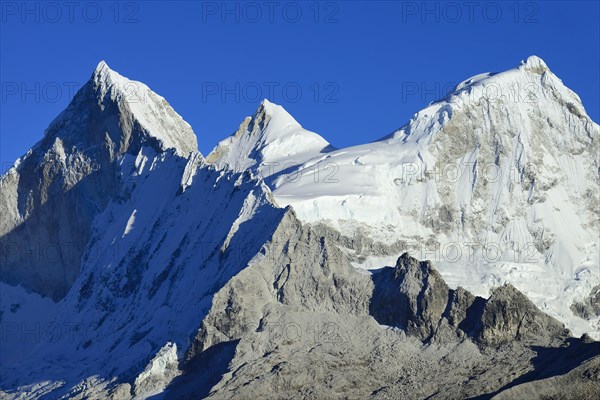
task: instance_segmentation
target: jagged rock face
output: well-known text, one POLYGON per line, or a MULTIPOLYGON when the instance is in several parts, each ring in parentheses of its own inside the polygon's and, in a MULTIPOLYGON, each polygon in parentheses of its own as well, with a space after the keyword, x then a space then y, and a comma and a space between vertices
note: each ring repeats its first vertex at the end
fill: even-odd
POLYGON ((393 270, 384 270, 374 276, 376 290, 373 295, 371 310, 376 320, 380 323, 386 325, 396 326, 424 340, 430 339, 437 329, 438 324, 447 306, 449 288, 438 273, 431 266, 429 262, 420 262, 404 253, 398 260, 396 266, 393 270))
POLYGON ((485 305, 481 319, 482 327, 479 336, 481 341, 488 345, 495 345, 512 340, 549 344, 557 339, 566 338, 569 333, 562 323, 540 312, 527 297, 510 285, 505 285, 494 290, 485 305))
POLYGON ((575 314, 585 319, 591 319, 600 316, 600 285, 593 287, 587 298, 580 302, 574 302, 571 306, 571 308, 575 314))
MULTIPOLYGON (((191 396, 227 399, 243 396, 323 398, 323 392, 353 398, 464 398, 495 391, 531 370, 530 360, 536 353, 529 349, 530 344, 552 348, 560 346, 568 336, 563 324, 543 314, 511 285, 498 288, 488 300, 476 297, 463 289, 450 290, 429 262, 420 262, 404 253, 393 268, 385 268, 372 276, 361 274, 349 266, 352 257, 340 249, 351 240, 334 240, 339 234, 322 226, 307 227, 300 224, 292 214, 287 213, 261 257, 226 284, 213 298, 211 310, 205 319, 186 358, 191 368, 182 367, 187 374, 174 381, 167 393, 167 399, 191 396), (201 375, 200 358, 205 364, 218 359, 224 375, 222 379, 201 375), (439 382, 426 381, 433 373, 440 378, 439 382), (517 316, 511 313, 512 306, 521 306, 517 316), (446 380, 453 388, 442 392, 446 380), (423 352, 422 343, 428 343, 427 350, 423 352), (222 354, 227 363, 215 354, 222 354)), ((587 348, 588 357, 597 350, 587 348)))
POLYGON ((118 160, 125 154, 137 154, 143 146, 149 146, 159 153, 172 147, 176 153, 187 156, 190 151, 196 150, 196 139, 190 128, 163 99, 153 93, 142 83, 130 81, 111 70, 102 61, 87 84, 78 91, 70 104, 49 126, 40 142, 22 158, 0 180, 0 245, 2 261, 0 270, 3 281, 12 285, 21 285, 27 289, 58 300, 64 297, 79 273, 81 258, 89 240, 92 219, 105 208, 110 199, 116 200, 123 195, 118 160), (149 119, 147 110, 142 113, 137 110, 142 102, 151 111, 158 108, 162 109, 149 119), (135 99, 127 90, 136 94, 135 99))
POLYGON ((57 300, 64 296, 79 273, 81 256, 89 239, 91 222, 94 216, 105 207, 110 198, 118 194, 118 175, 112 163, 119 148, 110 138, 110 132, 120 131, 119 122, 116 118, 115 110, 108 108, 102 111, 92 89, 92 84, 88 83, 78 94, 65 114, 86 121, 80 125, 81 138, 70 132, 74 128, 75 121, 58 119, 51 125, 42 141, 27 154, 17 167, 10 170, 2 179, 2 205, 7 212, 2 214, 0 244, 4 250, 1 273, 3 281, 15 285, 19 284, 28 289, 57 300))
MULTIPOLYGON (((55 267, 42 262, 19 263, 16 256, 7 254, 16 272, 2 269, 2 299, 0 315, 4 327, 45 317, 60 334, 30 346, 18 340, 0 341, 0 397, 10 399, 57 398, 105 399, 152 398, 322 398, 377 399, 417 398, 446 399, 501 396, 503 392, 536 398, 529 390, 554 379, 567 384, 573 393, 589 393, 596 383, 595 364, 600 348, 590 337, 572 339, 562 323, 540 311, 523 293, 499 279, 482 280, 481 270, 456 261, 451 265, 458 275, 439 273, 437 263, 415 258, 411 241, 442 239, 458 221, 467 237, 489 222, 488 234, 519 242, 527 229, 517 223, 499 234, 505 215, 489 201, 492 193, 524 195, 522 188, 502 185, 493 190, 478 181, 457 192, 473 195, 456 202, 474 207, 458 216, 446 190, 432 180, 404 182, 394 194, 387 191, 402 162, 484 154, 491 148, 501 161, 522 163, 520 152, 505 157, 506 133, 490 122, 511 113, 538 125, 526 128, 520 140, 551 126, 570 126, 565 144, 571 158, 566 161, 555 151, 550 154, 569 164, 583 153, 583 170, 593 163, 586 152, 597 144, 597 126, 588 120, 574 95, 558 84, 543 64, 533 57, 518 73, 538 78, 550 103, 524 109, 476 102, 482 81, 460 84, 453 100, 432 105, 393 138, 336 153, 318 136, 306 131, 281 108, 264 101, 254 117, 245 121, 236 135, 219 144, 207 162, 198 152, 191 128, 158 96, 140 86, 142 102, 132 101, 121 87, 131 82, 100 64, 92 79, 48 130, 45 138, 0 181, 1 244, 81 240, 81 264, 62 261, 55 267), (324 185, 302 185, 320 176, 313 167, 329 157, 354 171, 352 185, 336 186, 334 181, 318 181, 324 185), (297 186, 287 186, 290 169, 274 173, 269 164, 290 161, 297 164, 297 186), (455 284, 472 276, 482 288, 495 287, 485 298, 455 284), (465 116, 484 125, 484 131, 461 132, 457 123, 465 116), (56 303, 4 283, 18 284, 63 301, 56 303), (547 104, 559 105, 550 122, 542 122, 547 104), (277 206, 285 196, 295 208, 277 206), (436 213, 421 215, 419 206, 436 213), (34 168, 33 179, 24 171, 34 168)), ((537 227, 547 204, 537 190, 571 190, 562 180, 555 186, 547 173, 524 170, 520 172, 531 184, 525 225, 537 227)), ((597 222, 576 225, 588 216, 587 203, 559 196, 560 201, 573 201, 579 213, 563 219, 585 239, 597 222)), ((594 280, 592 257, 576 274, 586 285, 574 284, 574 293, 594 280)), ((559 253, 543 253, 548 236, 535 234, 540 251, 553 266, 559 253)), ((508 277, 539 268, 507 263, 508 277)), ((574 183, 576 197, 587 191, 591 177, 574 183)), ((573 251, 569 242, 563 254, 579 254, 573 251)))
POLYGON ((492 346, 509 343, 515 340, 523 341, 532 340, 539 344, 553 344, 568 337, 568 333, 563 324, 539 311, 530 300, 511 285, 505 285, 493 290, 488 300, 474 296, 462 288, 451 290, 428 261, 420 262, 404 253, 398 260, 395 268, 384 270, 374 275, 375 289, 371 303, 371 314, 379 323, 398 327, 426 342, 432 341, 447 342, 457 338, 469 337, 477 343, 487 346, 492 346))
POLYGON ((127 393, 126 399, 137 395, 143 397, 161 390, 179 371, 179 359, 190 346, 190 338, 208 312, 213 295, 250 262, 268 240, 286 212, 272 204, 268 187, 249 174, 234 174, 218 171, 194 157, 187 160, 168 152, 158 153, 145 146, 136 156, 126 154, 121 161, 121 169, 130 175, 123 188, 128 194, 124 200, 112 202, 94 219, 88 247, 82 258, 83 268, 51 323, 61 333, 48 344, 45 340, 19 358, 2 364, 3 385, 13 388, 29 384, 30 398, 52 391, 52 396, 94 395, 101 399, 114 391, 127 393), (86 386, 83 381, 94 376, 96 381, 86 386), (45 383, 36 386, 41 376, 45 383), (52 364, 51 372, 44 368, 52 364), (73 365, 82 366, 74 370, 73 365))
POLYGON ((486 74, 465 81, 446 97, 417 113, 409 123, 390 136, 375 142, 320 154, 268 181, 279 204, 293 206, 302 222, 328 224, 350 237, 358 232, 389 245, 402 241, 411 243, 411 253, 434 261, 442 276, 452 288, 461 286, 482 297, 495 286, 510 282, 546 311, 580 334, 598 330, 598 319, 587 322, 573 315, 569 305, 584 299, 593 287, 600 283, 598 223, 600 127, 586 115, 580 99, 560 81, 539 58, 532 56, 517 68, 497 74, 486 74))
POLYGON ((267 305, 279 303, 307 311, 368 315, 369 296, 373 286, 368 276, 356 273, 351 266, 349 257, 340 250, 333 238, 336 234, 324 227, 319 227, 316 231, 303 227, 292 211, 288 211, 277 228, 267 248, 258 257, 253 265, 243 270, 224 286, 213 298, 211 311, 205 319, 188 356, 190 358, 216 344, 241 338, 244 334, 255 331, 259 326, 267 305))

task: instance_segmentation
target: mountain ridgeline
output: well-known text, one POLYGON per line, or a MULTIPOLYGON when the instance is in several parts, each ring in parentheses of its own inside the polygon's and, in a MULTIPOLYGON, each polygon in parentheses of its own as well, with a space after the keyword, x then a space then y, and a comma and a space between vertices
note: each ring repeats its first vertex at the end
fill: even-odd
POLYGON ((65 110, 50 124, 42 139, 0 178, 0 325, 0 397, 8 399, 244 399, 248 398, 371 399, 577 399, 594 398, 600 385, 600 273, 599 126, 588 117, 579 98, 558 79, 540 58, 533 56, 514 69, 496 74, 481 74, 460 83, 453 92, 419 112, 397 132, 371 143, 338 150, 318 134, 304 129, 284 108, 266 101, 206 157, 199 153, 193 129, 159 96, 142 83, 125 79, 102 61, 65 110))

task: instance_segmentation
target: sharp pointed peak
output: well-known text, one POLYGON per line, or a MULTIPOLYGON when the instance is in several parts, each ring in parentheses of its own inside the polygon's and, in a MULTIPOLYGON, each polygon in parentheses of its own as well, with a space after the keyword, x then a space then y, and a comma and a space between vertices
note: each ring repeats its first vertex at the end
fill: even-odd
POLYGON ((110 70, 110 68, 106 62, 105 60, 101 60, 97 65, 95 69, 95 73, 99 73, 102 71, 107 69, 110 70))
POLYGON ((521 65, 519 67, 520 70, 524 70, 533 72, 541 74, 545 72, 550 70, 545 62, 539 57, 535 55, 531 55, 525 60, 521 61, 521 65))
POLYGON ((115 71, 110 68, 106 62, 107 61, 101 60, 97 65, 92 75, 95 80, 99 78, 105 78, 110 76, 114 76, 123 77, 115 71))
POLYGON ((279 105, 272 102, 265 98, 261 102, 259 106, 257 111, 259 111, 264 110, 267 114, 271 115, 276 112, 277 109, 283 109, 283 107, 279 105))
POLYGON ((221 141, 217 145, 206 158, 207 161, 232 170, 241 171, 246 169, 250 166, 255 166, 263 177, 271 176, 275 172, 264 166, 271 163, 284 164, 294 162, 298 165, 312 157, 319 155, 326 149, 332 148, 328 142, 316 133, 306 130, 281 106, 264 99, 251 117, 246 117, 237 130, 233 135, 221 141))
POLYGON ((108 91, 110 87, 116 84, 120 87, 125 87, 126 83, 133 82, 128 79, 109 67, 105 60, 101 60, 96 67, 92 75, 91 80, 95 87, 100 89, 100 93, 103 95, 108 91))
POLYGON ((260 105, 264 107, 268 107, 275 106, 277 105, 274 103, 273 103, 266 98, 262 100, 260 105))
POLYGON ((267 99, 263 99, 255 113, 252 118, 257 118, 262 120, 264 116, 268 116, 271 123, 272 124, 279 127, 289 125, 294 125, 301 126, 293 117, 283 106, 276 104, 272 102, 267 99))
MULTIPOLYGON (((197 139, 191 127, 168 103, 164 98, 154 92, 142 82, 128 79, 110 68, 103 59, 97 65, 91 77, 75 96, 67 108, 50 125, 47 131, 62 135, 71 135, 79 138, 83 129, 79 123, 84 114, 81 107, 88 112, 96 113, 94 118, 111 118, 118 114, 136 121, 136 139, 131 139, 132 131, 131 125, 127 127, 128 132, 124 132, 123 127, 117 127, 111 133, 110 141, 123 147, 118 149, 119 153, 147 144, 151 145, 160 152, 169 149, 175 149, 178 155, 186 157, 192 152, 197 150, 197 139), (72 124, 72 129, 67 132, 63 126, 66 121, 72 124), (98 109, 89 107, 91 99, 97 101, 98 109)), ((90 136, 91 143, 96 144, 95 140, 104 140, 105 130, 90 136)))

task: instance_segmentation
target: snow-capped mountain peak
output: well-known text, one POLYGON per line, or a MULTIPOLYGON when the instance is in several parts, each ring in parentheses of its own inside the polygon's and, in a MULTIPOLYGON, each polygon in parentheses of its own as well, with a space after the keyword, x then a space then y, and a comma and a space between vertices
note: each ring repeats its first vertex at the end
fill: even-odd
POLYGON ((273 103, 266 99, 264 99, 255 113, 255 116, 259 116, 263 114, 269 117, 269 121, 272 132, 273 131, 288 127, 301 127, 301 125, 289 114, 285 108, 277 104, 273 103))
POLYGON ((546 71, 549 71, 549 69, 545 62, 539 57, 535 55, 530 55, 527 59, 522 61, 519 68, 540 73, 540 74, 546 71))
POLYGON ((565 370, 564 361, 576 366, 599 351, 589 336, 600 337, 597 295, 600 291, 598 224, 598 125, 590 120, 577 97, 535 56, 501 74, 480 74, 463 82, 454 92, 421 111, 393 137, 336 151, 318 134, 305 130, 283 107, 264 100, 231 137, 224 140, 204 159, 196 150, 193 132, 162 98, 142 84, 123 77, 102 61, 65 111, 50 125, 43 139, 0 180, 0 319, 3 339, 0 343, 0 399, 74 398, 269 398, 333 392, 353 398, 434 398, 471 398, 492 393, 548 371, 565 370), (428 388, 430 375, 442 376, 445 367, 446 379, 428 388), (577 342, 564 327, 577 334, 590 333, 577 342))
POLYGON ((75 250, 62 248, 52 268, 40 257, 21 257, 16 253, 3 258, 0 268, 4 281, 58 300, 65 295, 79 273, 80 258, 89 237, 92 220, 121 190, 120 159, 126 155, 136 156, 142 152, 161 154, 172 153, 185 158, 192 152, 201 160, 201 155, 197 154, 197 138, 190 127, 171 107, 165 100, 140 82, 130 80, 112 70, 103 60, 98 65, 88 82, 78 91, 68 106, 47 128, 43 137, 16 165, 11 171, 0 179, 0 201, 3 217, 0 223, 0 245, 13 242, 36 243, 41 246, 68 241, 76 243, 75 250))
POLYGON ((143 146, 150 146, 159 152, 173 148, 178 155, 185 156, 197 150, 197 139, 191 127, 168 103, 164 98, 155 93, 141 82, 130 80, 111 69, 106 62, 101 61, 86 84, 78 91, 66 109, 50 124, 45 133, 46 141, 59 137, 70 145, 76 146, 80 149, 94 147, 107 146, 111 149, 113 159, 127 152, 136 152, 143 146))
POLYGON ((112 70, 104 60, 101 60, 98 64, 92 75, 92 80, 97 88, 99 88, 101 93, 105 94, 112 85, 120 83, 124 83, 128 81, 127 79, 115 71, 112 70))
POLYGON ((511 83, 513 79, 512 75, 516 73, 530 73, 540 75, 544 74, 546 72, 551 72, 546 63, 540 58, 534 55, 533 55, 524 60, 521 61, 520 65, 516 67, 503 72, 497 73, 490 72, 478 74, 467 79, 458 84, 448 97, 453 95, 462 90, 478 84, 490 84, 511 83))
POLYGON ((129 114, 129 120, 142 129, 141 140, 152 142, 159 151, 171 148, 175 149, 179 155, 186 156, 197 150, 197 139, 191 127, 169 104, 163 97, 155 93, 147 86, 141 82, 130 80, 110 68, 105 61, 101 61, 97 66, 89 82, 99 103, 104 106, 107 101, 116 103, 121 114, 129 114))
POLYGON ((460 114, 467 110, 476 110, 477 114, 493 109, 511 117, 513 123, 517 123, 516 119, 525 120, 533 114, 553 113, 552 117, 582 119, 584 124, 593 124, 586 112, 578 95, 564 85, 560 78, 555 75, 541 58, 532 55, 515 67, 499 73, 484 73, 473 76, 459 83, 454 90, 441 99, 433 102, 427 107, 415 114, 409 122, 392 134, 381 140, 398 138, 405 142, 426 144, 431 142, 439 131, 443 131, 456 113, 460 114))
POLYGON ((466 80, 452 93, 415 114, 411 121, 391 136, 376 142, 333 151, 280 175, 272 184, 275 198, 280 205, 291 205, 301 220, 311 223, 325 221, 350 236, 363 232, 390 245, 401 240, 412 244, 427 258, 434 242, 441 249, 459 246, 463 252, 467 243, 476 243, 479 260, 462 257, 459 261, 436 254, 442 276, 452 285, 460 285, 481 295, 498 282, 509 282, 535 300, 536 304, 563 321, 577 333, 598 329, 600 318, 586 322, 572 313, 570 306, 587 295, 600 280, 598 266, 598 148, 600 141, 600 127, 589 118, 578 96, 564 85, 539 57, 531 56, 519 66, 497 74, 480 74, 466 80), (315 166, 322 162, 333 165, 330 175, 315 179, 315 166), (489 246, 496 246, 504 254, 492 260, 484 253, 489 246))
POLYGON ((237 171, 242 171, 246 169, 254 169, 263 177, 273 176, 288 168, 298 165, 324 152, 330 151, 332 148, 328 142, 319 135, 303 128, 284 108, 265 99, 261 103, 253 116, 245 118, 235 133, 218 144, 207 157, 207 161, 221 167, 237 171))

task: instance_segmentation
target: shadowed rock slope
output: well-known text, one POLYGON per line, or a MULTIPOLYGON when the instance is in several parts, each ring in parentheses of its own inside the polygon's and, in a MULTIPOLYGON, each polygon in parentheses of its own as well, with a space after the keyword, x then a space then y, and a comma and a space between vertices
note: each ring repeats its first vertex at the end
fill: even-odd
MULTIPOLYGON (((534 386, 522 386, 526 382, 531 382, 565 373, 600 353, 599 343, 570 338, 563 324, 541 312, 523 294, 508 284, 493 291, 488 299, 474 296, 461 288, 451 291, 430 262, 417 260, 404 253, 398 259, 395 267, 386 267, 372 275, 361 273, 350 265, 351 258, 337 239, 339 234, 322 226, 303 226, 290 211, 286 215, 259 260, 239 273, 214 296, 211 310, 203 322, 182 366, 183 375, 174 379, 164 398, 185 398, 238 399, 243 398, 376 399, 458 399, 474 397, 488 398, 519 381, 519 398, 538 398, 534 386), (561 369, 544 377, 545 364, 561 357, 561 369), (219 365, 214 374, 207 374, 207 365, 219 365)), ((589 377, 569 381, 583 393, 589 392, 597 382, 589 377)))
POLYGON ((160 153, 169 150, 184 158, 197 149, 197 140, 191 128, 163 98, 153 92, 143 83, 129 80, 110 69, 106 63, 100 62, 89 81, 77 92, 69 105, 47 128, 42 139, 5 174, 0 179, 0 246, 3 250, 0 268, 2 281, 11 285, 20 285, 27 289, 58 301, 64 297, 79 274, 81 259, 90 238, 93 218, 103 210, 110 201, 123 197, 119 162, 124 154, 137 154, 145 145, 160 153))

